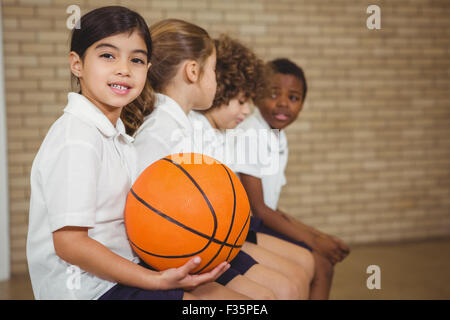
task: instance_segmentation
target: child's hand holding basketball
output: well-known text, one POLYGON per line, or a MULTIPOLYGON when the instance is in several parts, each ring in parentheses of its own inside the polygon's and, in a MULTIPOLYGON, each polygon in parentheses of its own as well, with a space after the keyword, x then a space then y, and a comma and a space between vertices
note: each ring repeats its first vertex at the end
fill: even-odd
POLYGON ((197 275, 189 273, 193 270, 199 265, 201 261, 201 257, 194 257, 181 267, 177 268, 171 268, 161 272, 162 280, 162 288, 167 289, 182 288, 187 291, 191 290, 201 284, 213 281, 225 272, 230 266, 226 261, 222 263, 217 266, 212 270, 208 272, 197 275))

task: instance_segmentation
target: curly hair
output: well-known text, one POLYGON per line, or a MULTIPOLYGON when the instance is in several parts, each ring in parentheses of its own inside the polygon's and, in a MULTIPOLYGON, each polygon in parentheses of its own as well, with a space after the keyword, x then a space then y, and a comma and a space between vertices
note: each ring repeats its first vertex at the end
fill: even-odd
POLYGON ((238 41, 222 34, 219 38, 214 40, 216 48, 217 59, 216 68, 217 89, 212 106, 208 111, 216 107, 229 104, 230 100, 234 99, 242 92, 247 99, 252 99, 263 94, 267 90, 266 75, 267 68, 265 68, 264 62, 259 58, 248 48, 238 41))

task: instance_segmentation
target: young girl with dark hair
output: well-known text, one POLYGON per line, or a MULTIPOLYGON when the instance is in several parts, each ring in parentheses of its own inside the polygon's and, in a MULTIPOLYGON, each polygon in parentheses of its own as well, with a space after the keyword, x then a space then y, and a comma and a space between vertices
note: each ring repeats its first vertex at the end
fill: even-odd
POLYGON ((69 58, 72 75, 77 78, 80 88, 79 93, 70 92, 64 114, 53 124, 45 138, 34 160, 31 173, 31 194, 27 254, 30 275, 35 298, 40 299, 194 299, 194 295, 185 292, 179 288, 191 289, 202 283, 212 281, 228 268, 225 262, 209 273, 198 275, 189 274, 198 264, 198 257, 192 259, 182 267, 161 272, 153 271, 138 264, 139 260, 129 245, 125 229, 123 215, 127 194, 136 176, 136 155, 132 144, 133 138, 126 134, 124 125, 119 117, 124 106, 139 98, 144 106, 147 102, 145 95, 140 95, 146 83, 152 48, 152 43, 147 24, 139 14, 124 7, 112 6, 94 10, 81 17, 81 28, 73 30, 69 58))

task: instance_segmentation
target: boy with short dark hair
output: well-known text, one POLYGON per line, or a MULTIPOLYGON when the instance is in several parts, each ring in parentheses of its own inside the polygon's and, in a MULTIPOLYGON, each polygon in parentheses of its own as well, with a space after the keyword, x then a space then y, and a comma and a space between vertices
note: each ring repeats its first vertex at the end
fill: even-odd
MULTIPOLYGON (((303 106, 307 91, 307 85, 303 71, 298 65, 287 59, 276 59, 267 64, 273 70, 269 94, 257 99, 255 112, 238 127, 245 130, 270 130, 276 139, 271 141, 278 141, 274 147, 267 144, 270 154, 268 167, 277 168, 274 172, 264 173, 261 163, 253 164, 248 162, 239 165, 236 169, 247 192, 254 217, 250 227, 252 232, 256 232, 258 242, 258 234, 269 234, 288 241, 303 247, 311 249, 315 260, 315 275, 311 288, 310 299, 328 299, 332 281, 334 264, 345 258, 350 251, 348 246, 338 238, 324 233, 302 223, 278 209, 277 205, 282 186, 286 183, 285 172, 288 156, 287 141, 284 129, 296 120, 303 106), (278 150, 274 157, 274 149, 278 150)), ((249 153, 260 153, 261 150, 254 149, 249 153)), ((262 143, 257 143, 259 149, 262 143)))

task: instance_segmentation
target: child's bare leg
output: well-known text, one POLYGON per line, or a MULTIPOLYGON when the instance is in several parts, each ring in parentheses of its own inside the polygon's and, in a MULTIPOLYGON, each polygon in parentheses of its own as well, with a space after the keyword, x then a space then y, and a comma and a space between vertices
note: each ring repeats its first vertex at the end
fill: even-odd
POLYGON ((271 290, 256 282, 242 275, 238 275, 226 284, 226 288, 228 288, 251 298, 251 299, 262 300, 275 300, 276 298, 275 294, 271 290))
POLYGON ((299 246, 272 236, 261 233, 257 233, 257 238, 258 244, 264 248, 268 249, 293 260, 305 268, 305 269, 313 278, 310 289, 310 299, 321 300, 328 299, 331 288, 333 276, 333 265, 324 257, 314 252, 312 254, 307 250, 299 246))
POLYGON ((261 233, 257 233, 257 242, 259 246, 272 252, 278 255, 293 261, 302 267, 307 273, 310 279, 313 279, 315 270, 315 262, 312 253, 308 250, 300 246, 278 238, 267 234, 261 233))
POLYGON ((296 285, 301 299, 302 298, 307 299, 309 296, 310 285, 313 277, 303 267, 292 260, 290 260, 277 254, 252 243, 244 242, 243 250, 250 255, 261 264, 286 276, 292 283, 296 285))
POLYGON ((199 299, 192 294, 188 292, 184 292, 183 299, 184 300, 197 300, 199 299))
POLYGON ((299 290, 298 285, 292 281, 288 277, 277 271, 267 267, 261 264, 256 264, 247 271, 244 276, 269 289, 274 293, 277 299, 284 300, 289 300, 308 299, 308 296, 299 290))
POLYGON ((203 284, 190 291, 193 295, 199 299, 204 300, 246 300, 251 299, 245 295, 224 286, 216 282, 208 282, 210 283, 203 284))
POLYGON ((311 286, 310 295, 310 300, 325 300, 329 298, 333 277, 334 270, 333 266, 329 260, 317 253, 313 252, 316 267, 315 271, 315 275, 311 286))

